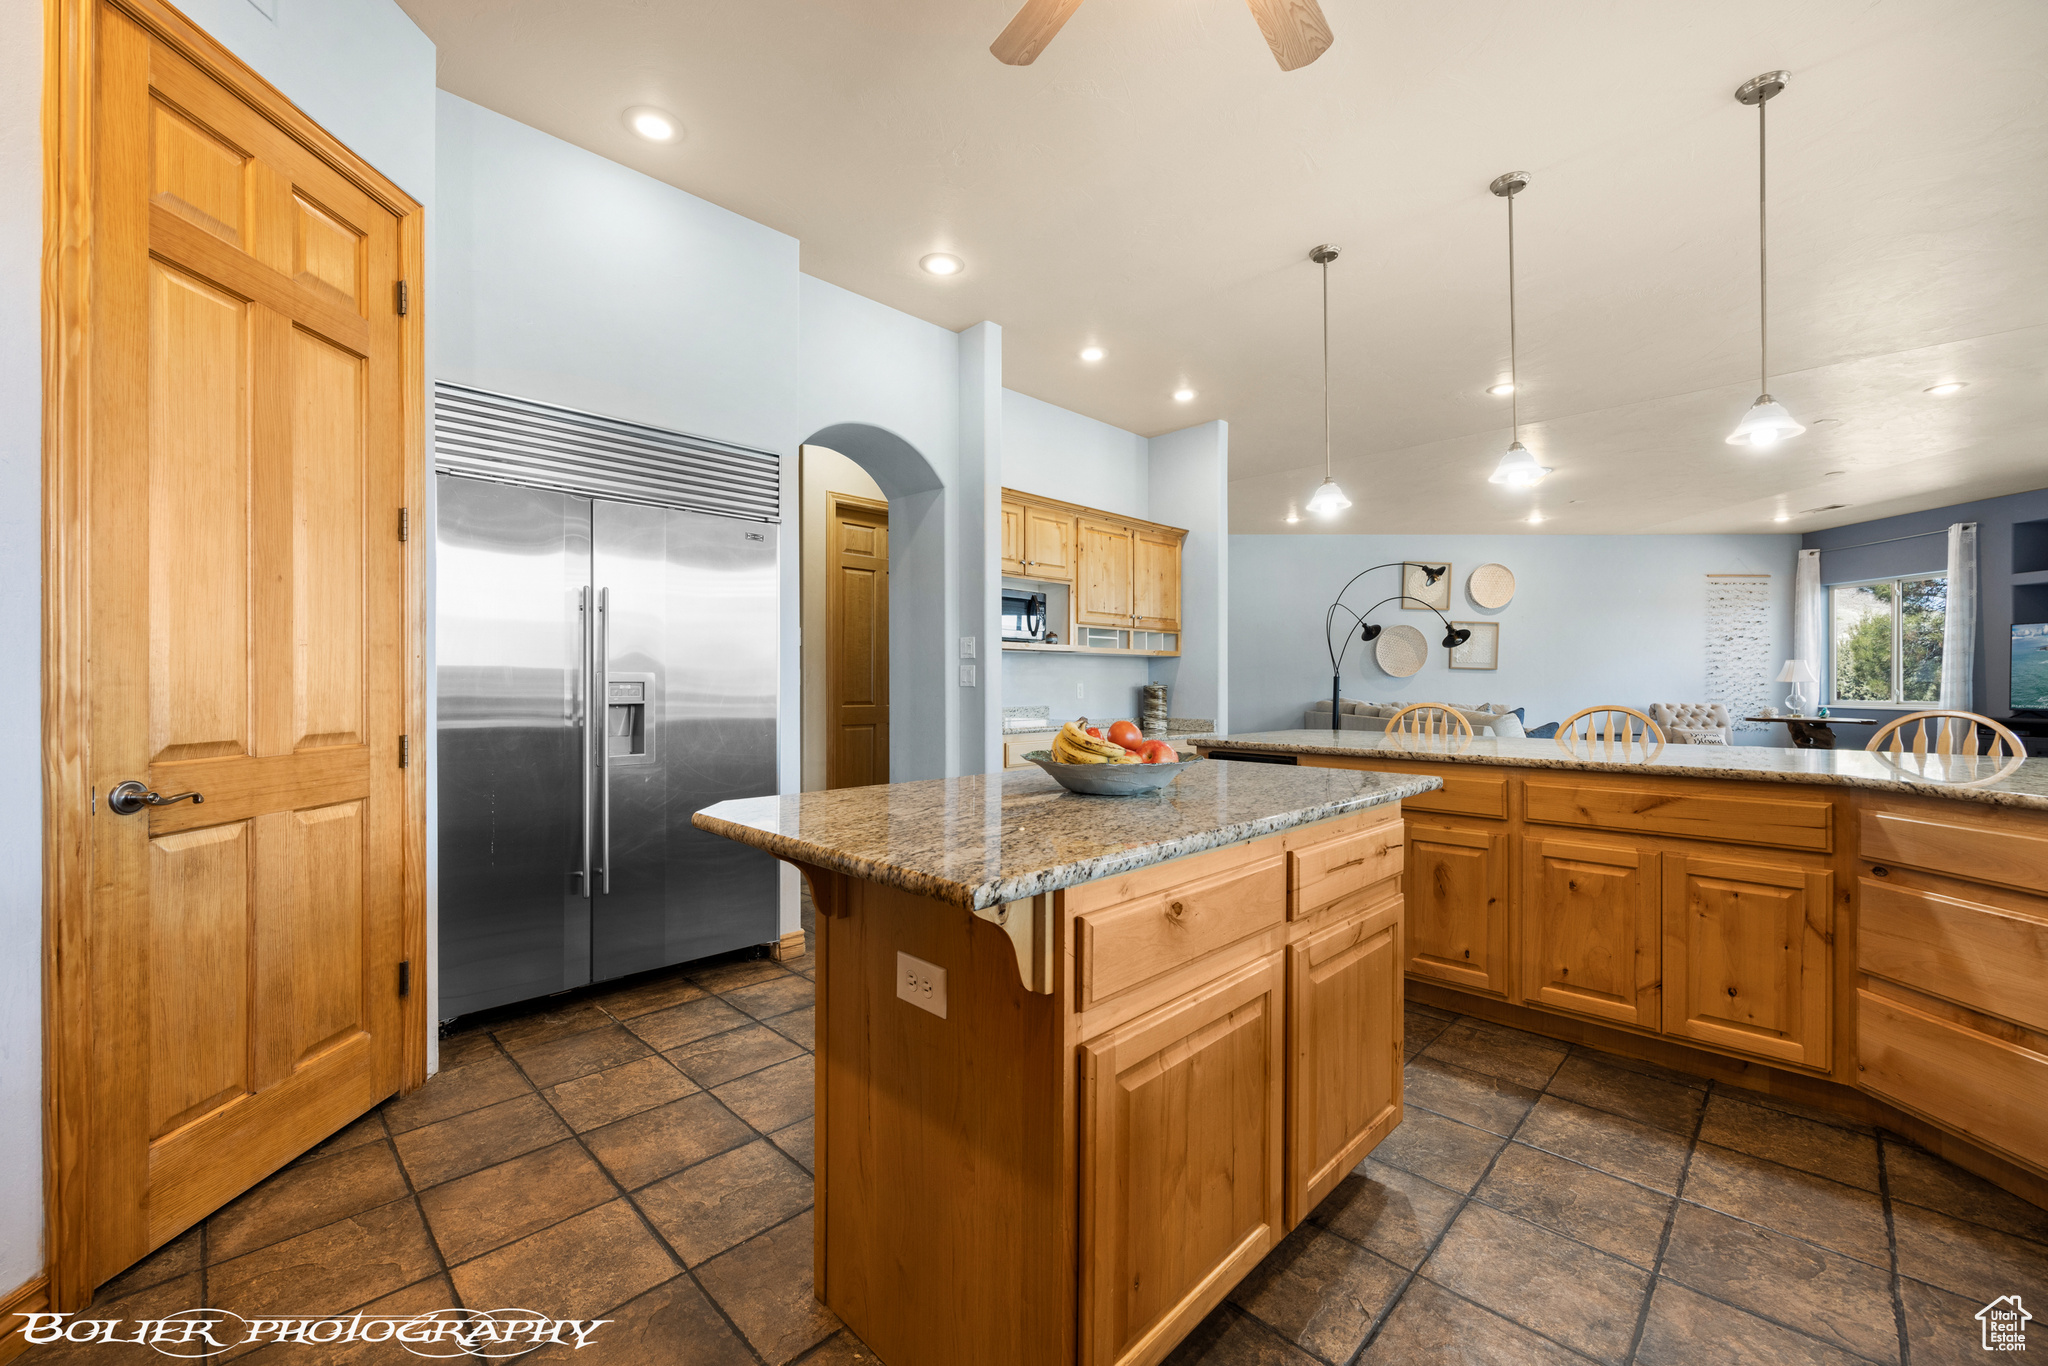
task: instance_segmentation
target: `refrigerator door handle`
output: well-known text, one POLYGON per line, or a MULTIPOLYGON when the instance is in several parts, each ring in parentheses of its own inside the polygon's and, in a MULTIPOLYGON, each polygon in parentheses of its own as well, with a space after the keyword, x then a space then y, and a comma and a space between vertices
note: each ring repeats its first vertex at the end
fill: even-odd
POLYGON ((593 813, 592 737, 600 714, 594 708, 593 703, 596 693, 593 649, 594 629, 590 589, 586 586, 579 589, 579 617, 582 657, 579 684, 582 691, 580 751, 581 790, 580 863, 576 873, 578 894, 586 899, 592 896, 592 835, 593 813))
POLYGON ((598 798, 598 846, 597 891, 608 894, 610 889, 611 797, 609 773, 609 696, 608 685, 609 643, 609 588, 599 588, 597 592, 597 640, 592 676, 598 752, 597 774, 598 798))

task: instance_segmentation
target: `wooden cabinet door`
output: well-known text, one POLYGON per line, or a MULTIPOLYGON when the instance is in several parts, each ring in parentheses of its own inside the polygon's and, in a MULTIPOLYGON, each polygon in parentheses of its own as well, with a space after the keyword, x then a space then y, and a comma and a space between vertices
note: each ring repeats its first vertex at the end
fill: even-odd
POLYGON ((1274 951, 1210 985, 1081 1046, 1081 1361, 1084 1366, 1148 1366, 1164 1357, 1283 1236, 1284 954, 1274 951))
MULTIPOLYGON (((395 303, 402 258, 399 214, 163 39, 108 4, 98 9, 91 329, 89 753, 95 807, 88 925, 92 1057, 86 1125, 67 1139, 89 1154, 89 1276, 97 1282, 140 1258, 400 1088, 409 1067, 401 997, 411 819, 399 749, 409 710, 407 547, 398 540, 399 509, 407 503, 407 340, 395 303), (202 793, 203 799, 119 813, 108 794, 129 779, 163 794, 202 793)), ((424 963, 412 962, 411 991, 423 991, 424 963)), ((411 734, 414 765, 428 737, 411 734)))
POLYGON ((1657 854, 1625 845, 1529 837, 1525 842, 1522 893, 1519 905, 1521 990, 1524 1001, 1651 1029, 1659 1027, 1661 929, 1658 910, 1657 854))
POLYGON ((1398 899, 1315 934, 1289 948, 1288 1227, 1296 1226, 1400 1121, 1402 1113, 1402 982, 1401 905, 1398 899))
POLYGON ((1078 522, 1078 559, 1074 617, 1079 624, 1130 628, 1133 624, 1133 533, 1129 527, 1083 519, 1078 522))
POLYGON ((1027 576, 1036 579, 1066 582, 1074 578, 1077 519, 1073 515, 1027 504, 1023 508, 1023 536, 1027 576))
POLYGON ((1832 936, 1832 874, 1826 870, 1750 859, 1671 853, 1663 855, 1664 1033, 1787 1063, 1823 1068, 1829 1064, 1830 944, 1832 936))
POLYGON ((1160 631, 1179 631, 1181 538, 1159 533, 1140 531, 1135 534, 1133 544, 1133 603, 1134 625, 1140 629, 1160 631))
POLYGON ((1403 886, 1407 912, 1408 972, 1466 989, 1505 996, 1509 990, 1507 874, 1507 836, 1503 833, 1455 829, 1410 822, 1403 886))
POLYGON ((1000 505, 1001 520, 1000 545, 1001 574, 1023 577, 1027 573, 1026 555, 1025 507, 1019 503, 1004 500, 1000 505))

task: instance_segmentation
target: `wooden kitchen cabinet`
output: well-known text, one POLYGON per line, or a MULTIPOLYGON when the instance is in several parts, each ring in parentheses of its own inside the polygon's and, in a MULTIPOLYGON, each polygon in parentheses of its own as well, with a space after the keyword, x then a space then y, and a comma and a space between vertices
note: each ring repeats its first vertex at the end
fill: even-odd
POLYGON ((1654 1031, 1660 1026, 1660 940, 1658 853, 1616 842, 1540 837, 1525 837, 1520 915, 1521 937, 1520 968, 1522 999, 1530 1004, 1547 1006, 1654 1031))
POLYGON ((1408 823, 1404 894, 1407 910, 1407 972, 1468 990, 1506 996, 1510 987, 1506 833, 1408 823))
POLYGON ((1669 852, 1663 855, 1664 1033, 1784 1063, 1824 1069, 1829 1063, 1830 959, 1833 874, 1825 869, 1772 859, 1669 852))
POLYGON ((1025 508, 1023 504, 1005 499, 1000 505, 1000 558, 1002 575, 1023 577, 1027 574, 1027 545, 1025 508))
POLYGON ((1023 538, 1025 558, 1025 577, 1069 583, 1074 578, 1077 519, 1074 514, 1026 503, 1023 507, 1023 538))
POLYGON ((1284 954, 1264 955, 1222 978, 1084 1045, 1081 1055, 1081 1248, 1080 1361, 1086 1366, 1146 1366, 1164 1357, 1284 1235, 1282 1188, 1286 1027, 1284 954))
POLYGON ((1289 1081, 1287 1215, 1289 1227, 1298 1224, 1402 1119, 1402 981, 1401 904, 1396 900, 1343 920, 1289 946, 1289 1081))
POLYGON ((1085 519, 1078 520, 1079 555, 1074 607, 1078 624, 1128 628, 1132 627, 1132 548, 1136 535, 1130 527, 1085 519))
POLYGON ((1140 530, 1133 537, 1132 606, 1132 626, 1140 630, 1179 631, 1181 538, 1140 530))
MULTIPOLYGON (((1181 553, 1186 531, 1007 489, 1001 504, 1001 563, 1003 575, 1071 585, 1068 619, 1054 625, 1066 637, 1061 649, 1155 655, 1180 654, 1181 608, 1181 553)), ((1015 649, 1045 648, 1019 644, 1015 649)))

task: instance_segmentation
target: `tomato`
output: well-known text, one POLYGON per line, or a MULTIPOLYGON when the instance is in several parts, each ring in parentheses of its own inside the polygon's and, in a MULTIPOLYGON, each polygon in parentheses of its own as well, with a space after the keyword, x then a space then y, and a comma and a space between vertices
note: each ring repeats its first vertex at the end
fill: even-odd
POLYGON ((1139 728, 1133 723, 1127 720, 1113 723, 1108 731, 1108 740, 1132 752, 1138 752, 1144 742, 1139 728))
POLYGON ((1151 764, 1180 762, 1177 750, 1164 740, 1153 739, 1144 742, 1138 751, 1142 762, 1151 764))
POLYGON ((1102 739, 1104 735, 1100 727, 1086 727, 1086 734, 1093 738, 1102 739))

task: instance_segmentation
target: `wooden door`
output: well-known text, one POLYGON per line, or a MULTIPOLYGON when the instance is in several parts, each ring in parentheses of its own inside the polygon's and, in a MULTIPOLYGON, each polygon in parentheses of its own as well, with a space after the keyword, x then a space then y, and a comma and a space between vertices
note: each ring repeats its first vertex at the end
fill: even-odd
POLYGON ((1295 1226, 1402 1120, 1403 1015, 1401 903, 1397 899, 1315 934, 1290 947, 1287 1218, 1295 1226))
POLYGON ((1076 518, 1071 514, 1025 503, 1023 507, 1027 576, 1035 579, 1068 582, 1075 577, 1076 518))
POLYGON ((1276 951, 1192 994, 1082 1046, 1081 1362, 1086 1366, 1147 1366, 1161 1359, 1279 1239, 1283 1230, 1284 954, 1276 951))
POLYGON ((1180 573, 1181 539, 1168 534, 1140 531, 1133 538, 1133 603, 1134 625, 1140 629, 1159 631, 1178 631, 1180 627, 1180 573))
POLYGON ((51 1016, 57 1033, 83 1029, 81 1052, 54 1064, 52 1105, 77 1123, 60 1125, 58 1182, 52 1227, 60 1300, 122 1269, 419 1076, 425 1047, 418 889, 406 867, 422 846, 412 773, 401 771, 403 732, 418 752, 416 601, 399 527, 420 475, 409 458, 419 410, 417 320, 398 316, 399 281, 419 242, 409 203, 168 11, 143 10, 181 38, 177 46, 111 4, 78 11, 93 34, 67 75, 89 89, 82 191, 90 197, 89 264, 75 294, 59 282, 60 305, 91 359, 74 381, 90 428, 60 436, 59 464, 75 459, 85 492, 52 555, 78 567, 54 629, 60 652, 73 607, 83 655, 73 676, 86 755, 76 793, 52 783, 53 820, 75 820, 91 881, 78 889, 76 931, 59 874, 60 931, 90 959, 59 964, 51 1016), (159 794, 204 797, 120 814, 116 786, 132 780, 159 794), (181 48, 218 63, 203 70, 181 48))
POLYGON ((827 789, 888 783, 889 759, 888 504, 841 494, 828 495, 826 640, 827 742, 827 789))
POLYGON ((1026 558, 1025 510, 1022 504, 1005 500, 1000 505, 1000 548, 1001 574, 1021 577, 1027 573, 1026 558))
POLYGON ((1663 1029, 1668 1034, 1788 1063, 1824 1068, 1829 1064, 1830 943, 1832 936, 1832 874, 1823 869, 1766 861, 1667 852, 1664 862, 1663 926, 1665 975, 1663 1029))
POLYGON ((1657 854, 1630 846, 1529 837, 1525 842, 1521 903, 1521 988, 1524 1001, 1650 1029, 1659 1025, 1661 930, 1658 908, 1657 854))
POLYGON ((1130 628, 1133 624, 1132 568, 1134 535, 1129 527, 1083 519, 1078 522, 1078 557, 1075 599, 1075 619, 1078 624, 1130 628))
POLYGON ((1403 886, 1407 910, 1408 972, 1470 990, 1505 996, 1508 990, 1507 835, 1410 823, 1403 886))

